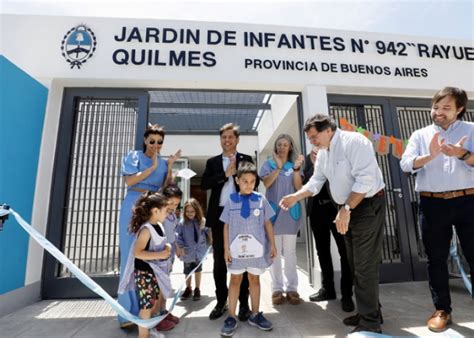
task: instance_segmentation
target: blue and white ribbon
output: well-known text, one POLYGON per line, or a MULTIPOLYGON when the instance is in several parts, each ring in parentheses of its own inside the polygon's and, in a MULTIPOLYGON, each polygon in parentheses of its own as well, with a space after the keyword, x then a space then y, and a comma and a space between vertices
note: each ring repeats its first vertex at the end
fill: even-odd
MULTIPOLYGON (((104 299, 121 317, 142 327, 151 328, 155 327, 158 324, 168 315, 164 314, 145 320, 134 315, 129 312, 113 298, 99 285, 75 265, 74 263, 41 234, 29 224, 17 213, 12 209, 0 209, 0 216, 4 216, 10 214, 14 216, 17 221, 30 236, 40 245, 53 256, 62 264, 67 267, 72 274, 84 285, 92 291, 104 299)), ((204 256, 195 269, 188 275, 183 283, 176 292, 170 307, 167 311, 171 312, 183 291, 186 285, 186 280, 191 277, 197 268, 203 263, 212 248, 210 246, 204 256)))
MULTIPOLYGON (((458 268, 461 273, 462 278, 465 286, 471 295, 471 297, 473 296, 472 291, 472 285, 461 263, 460 258, 457 251, 457 241, 453 240, 450 249, 450 254, 456 263, 458 268)), ((471 277, 472 275, 473 277, 474 273, 472 270, 471 273, 471 277)))

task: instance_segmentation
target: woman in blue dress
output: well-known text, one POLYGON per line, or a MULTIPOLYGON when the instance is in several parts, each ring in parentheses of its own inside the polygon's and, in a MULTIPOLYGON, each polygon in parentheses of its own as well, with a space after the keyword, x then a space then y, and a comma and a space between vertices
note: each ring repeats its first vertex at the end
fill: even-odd
POLYGON ((281 210, 278 206, 280 200, 283 196, 293 193, 302 187, 302 176, 303 178, 302 165, 304 158, 303 154, 296 156, 296 151, 292 137, 287 134, 280 134, 275 141, 274 148, 273 158, 266 161, 261 168, 259 174, 262 179, 266 189, 266 197, 276 214, 271 220, 275 239, 277 254, 270 269, 272 280, 272 304, 277 305, 282 304, 285 298, 283 294, 286 292, 286 298, 290 304, 298 305, 302 301, 297 291, 298 285, 298 280, 296 266, 296 241, 298 231, 302 223, 301 210, 301 205, 298 203, 288 211, 281 210), (283 255, 285 263, 283 270, 282 261, 283 255), (285 275, 286 283, 283 278, 283 274, 285 275))
MULTIPOLYGON (((172 165, 180 155, 180 150, 175 154, 169 157, 168 161, 161 158, 160 153, 163 144, 165 133, 164 129, 158 125, 149 125, 144 134, 144 144, 143 151, 133 150, 124 156, 122 163, 122 173, 127 187, 127 192, 121 206, 119 224, 120 271, 124 271, 127 260, 128 253, 134 236, 129 230, 129 226, 131 219, 133 206, 141 194, 147 191, 157 192, 161 187, 166 185, 172 181, 172 165)), ((121 305, 127 310, 133 314, 138 315, 139 309, 138 299, 135 290, 119 295, 118 300, 121 305)), ((118 319, 121 327, 125 328, 134 324, 119 316, 118 319)))

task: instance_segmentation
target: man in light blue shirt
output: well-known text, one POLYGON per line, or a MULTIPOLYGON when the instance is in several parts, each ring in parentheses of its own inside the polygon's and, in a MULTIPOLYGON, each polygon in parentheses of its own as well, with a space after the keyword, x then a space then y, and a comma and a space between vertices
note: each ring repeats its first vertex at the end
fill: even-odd
POLYGON ((430 330, 436 332, 444 331, 451 322, 451 302, 448 282, 449 278, 447 261, 452 233, 452 225, 456 226, 456 231, 472 273, 474 269, 474 154, 474 123, 461 120, 466 111, 467 96, 465 91, 458 88, 446 87, 433 96, 431 115, 433 124, 413 132, 400 163, 403 171, 416 174, 415 190, 420 194, 420 214, 423 242, 428 259, 428 271, 429 283, 433 301, 436 310, 426 323, 430 330))
POLYGON ((307 137, 313 145, 320 149, 316 161, 313 175, 309 180, 299 191, 283 197, 279 204, 285 211, 299 200, 318 194, 325 182, 329 180, 329 188, 332 199, 340 206, 334 221, 338 232, 344 235, 349 264, 353 275, 353 281, 358 313, 343 320, 344 324, 357 326, 352 332, 367 331, 381 333, 381 324, 382 320, 379 308, 379 290, 378 286, 384 223, 385 219, 385 204, 383 176, 377 163, 374 149, 371 141, 361 134, 354 132, 342 131, 338 129, 333 118, 322 114, 317 114, 306 121, 304 128, 307 137))

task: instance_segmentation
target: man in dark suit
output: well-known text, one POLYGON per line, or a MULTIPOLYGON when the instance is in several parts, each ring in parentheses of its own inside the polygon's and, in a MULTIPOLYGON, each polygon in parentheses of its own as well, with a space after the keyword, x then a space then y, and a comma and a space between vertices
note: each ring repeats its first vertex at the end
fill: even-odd
MULTIPOLYGON (((213 242, 214 264, 213 273, 216 289, 217 304, 208 317, 213 320, 222 316, 227 309, 227 299, 228 295, 227 280, 227 266, 224 257, 223 228, 224 223, 219 220, 225 203, 231 193, 238 191, 238 187, 234 179, 239 163, 244 162, 253 162, 252 157, 237 152, 236 148, 239 141, 239 131, 238 126, 230 123, 223 126, 220 130, 220 140, 223 153, 207 160, 206 166, 202 179, 201 188, 205 190, 211 189, 211 194, 207 208, 206 225, 212 229, 213 242)), ((246 321, 250 315, 248 300, 249 288, 247 273, 244 273, 243 279, 241 284, 239 300, 239 320, 246 321)), ((256 188, 259 182, 257 180, 256 188)))
MULTIPOLYGON (((330 234, 332 233, 336 243, 340 257, 341 271, 341 281, 340 285, 342 294, 341 303, 343 311, 350 312, 354 310, 354 304, 352 300, 352 278, 346 250, 344 236, 337 232, 336 226, 333 221, 337 214, 338 210, 331 199, 327 187, 323 186, 319 194, 307 199, 307 214, 309 215, 311 228, 315 239, 317 253, 322 275, 322 287, 318 292, 310 296, 309 299, 316 302, 336 299, 336 293, 334 283, 334 273, 330 246, 331 242, 330 234)), ((308 181, 313 174, 315 161, 317 156, 317 148, 314 148, 306 158, 304 172, 304 184, 308 181)))

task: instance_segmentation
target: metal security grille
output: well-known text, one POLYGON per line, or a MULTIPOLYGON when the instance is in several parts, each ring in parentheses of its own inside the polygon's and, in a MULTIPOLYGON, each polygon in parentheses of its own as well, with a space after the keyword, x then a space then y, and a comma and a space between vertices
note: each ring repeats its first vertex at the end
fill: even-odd
MULTIPOLYGON (((429 125, 432 123, 431 114, 431 108, 409 107, 404 107, 398 106, 396 109, 398 122, 400 126, 401 139, 408 139, 414 131, 429 125)), ((408 174, 407 179, 409 188, 410 200, 413 217, 416 223, 415 232, 416 230, 416 238, 418 255, 420 259, 426 260, 426 256, 421 238, 421 227, 419 219, 419 197, 415 190, 415 176, 408 174)), ((474 111, 467 111, 464 116, 464 120, 469 121, 474 121, 474 111)))
MULTIPOLYGON (((119 250, 118 245, 118 226, 119 208, 125 192, 125 185, 120 174, 122 156, 129 150, 134 148, 138 108, 138 101, 133 99, 103 99, 77 98, 75 106, 75 113, 76 117, 70 163, 70 173, 65 218, 66 222, 63 240, 63 252, 82 270, 90 276, 116 275, 118 271, 119 250)), ((59 277, 71 277, 70 272, 61 265, 57 270, 59 277)))
MULTIPOLYGON (((385 127, 383 123, 382 108, 380 105, 362 105, 358 106, 338 105, 334 105, 330 107, 330 113, 336 120, 338 124, 341 117, 346 118, 350 123, 364 128, 374 133, 386 135, 385 127)), ((399 223, 395 207, 394 194, 388 193, 386 196, 386 219, 384 227, 384 236, 382 246, 382 263, 396 263, 401 262, 399 238, 399 223)), ((386 187, 386 192, 392 192, 392 179, 390 166, 388 160, 388 156, 379 156, 377 153, 377 160, 381 169, 386 187)))

